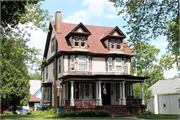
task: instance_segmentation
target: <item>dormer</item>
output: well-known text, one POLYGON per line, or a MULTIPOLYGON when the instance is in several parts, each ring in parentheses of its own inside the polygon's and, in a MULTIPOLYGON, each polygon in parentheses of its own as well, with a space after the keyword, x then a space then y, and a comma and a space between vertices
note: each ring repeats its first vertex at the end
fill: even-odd
POLYGON ((91 34, 89 30, 81 23, 79 24, 64 37, 68 40, 70 41, 68 42, 70 42, 73 49, 87 49, 88 47, 87 40, 88 42, 88 36, 92 35, 91 34))
POLYGON ((108 31, 104 34, 102 36, 100 40, 105 43, 106 47, 111 51, 122 51, 123 47, 123 39, 126 38, 126 37, 120 29, 116 26, 116 27, 112 29, 109 31, 108 31))

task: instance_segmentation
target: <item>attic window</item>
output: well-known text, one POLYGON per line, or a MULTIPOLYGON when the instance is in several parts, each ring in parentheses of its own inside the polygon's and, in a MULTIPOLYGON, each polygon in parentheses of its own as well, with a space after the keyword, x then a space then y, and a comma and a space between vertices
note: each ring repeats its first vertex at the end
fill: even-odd
POLYGON ((55 37, 53 37, 51 41, 51 51, 52 53, 55 49, 55 37))
POLYGON ((81 47, 84 47, 85 45, 85 37, 81 37, 81 47))
POLYGON ((117 49, 120 49, 121 48, 120 43, 121 45, 121 40, 119 39, 116 40, 117 44, 117 49))
POLYGON ((115 39, 111 39, 111 49, 115 49, 115 39))
POLYGON ((74 40, 75 38, 75 46, 79 46, 79 36, 75 36, 74 40))

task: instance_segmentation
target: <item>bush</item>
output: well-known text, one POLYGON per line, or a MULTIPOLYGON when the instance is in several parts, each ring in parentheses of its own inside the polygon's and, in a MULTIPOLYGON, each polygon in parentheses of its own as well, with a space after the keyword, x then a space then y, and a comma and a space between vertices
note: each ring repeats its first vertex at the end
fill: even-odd
POLYGON ((102 110, 97 110, 83 111, 79 111, 71 112, 64 110, 62 111, 57 115, 60 117, 110 117, 110 113, 108 111, 102 110))
POLYGON ((6 110, 8 111, 4 111, 3 114, 4 115, 14 115, 14 113, 10 111, 6 110))

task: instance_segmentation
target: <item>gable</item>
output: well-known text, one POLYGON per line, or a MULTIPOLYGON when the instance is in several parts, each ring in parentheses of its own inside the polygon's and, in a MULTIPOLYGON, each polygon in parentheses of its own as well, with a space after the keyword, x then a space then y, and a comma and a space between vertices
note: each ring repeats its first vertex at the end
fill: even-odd
MULTIPOLYGON (((52 53, 51 50, 52 40, 55 36, 54 31, 52 30, 50 39, 48 49, 47 56, 47 60, 53 56, 55 52, 53 51, 52 53)), ((55 39, 55 41, 56 41, 56 40, 55 39)))
POLYGON ((84 30, 80 27, 75 31, 80 32, 84 32, 84 30))
POLYGON ((120 33, 116 30, 111 34, 114 35, 120 35, 120 33))

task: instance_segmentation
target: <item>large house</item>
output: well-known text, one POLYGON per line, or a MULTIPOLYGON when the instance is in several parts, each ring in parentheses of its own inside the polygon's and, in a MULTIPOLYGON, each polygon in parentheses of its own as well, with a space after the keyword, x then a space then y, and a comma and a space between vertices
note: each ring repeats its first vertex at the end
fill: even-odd
POLYGON ((156 114, 179 114, 180 112, 180 78, 174 78, 176 79, 160 80, 150 87, 149 89, 152 90, 152 98, 150 99, 150 103, 147 104, 147 110, 149 110, 155 113, 156 114))
POLYGON ((131 57, 135 56, 135 55, 130 48, 126 43, 125 39, 126 37, 122 31, 117 27, 108 27, 100 26, 84 25, 83 23, 75 24, 66 23, 62 22, 62 12, 56 12, 55 22, 50 21, 49 30, 46 42, 44 53, 44 58, 46 58, 48 62, 42 63, 42 90, 43 94, 42 99, 43 107, 45 108, 49 106, 57 108, 57 107, 61 107, 64 109, 69 107, 73 110, 100 109, 108 109, 112 113, 114 107, 123 113, 124 115, 123 111, 129 114, 136 112, 141 112, 145 107, 144 98, 143 94, 142 95, 142 99, 133 99, 133 89, 132 87, 133 83, 141 83, 142 87, 142 93, 143 93, 143 85, 144 79, 147 79, 149 77, 143 77, 131 76, 131 57))

